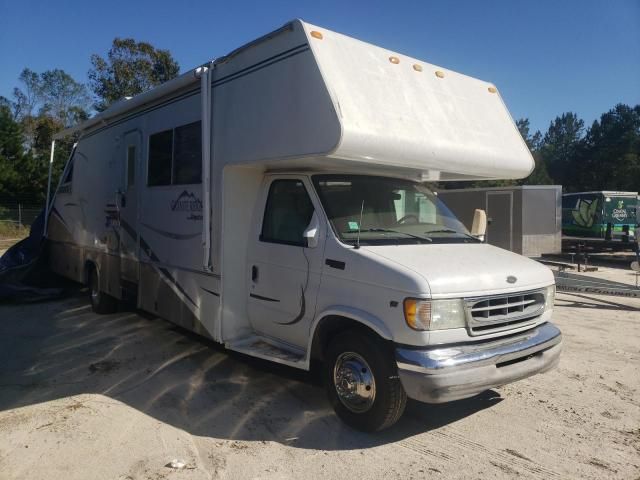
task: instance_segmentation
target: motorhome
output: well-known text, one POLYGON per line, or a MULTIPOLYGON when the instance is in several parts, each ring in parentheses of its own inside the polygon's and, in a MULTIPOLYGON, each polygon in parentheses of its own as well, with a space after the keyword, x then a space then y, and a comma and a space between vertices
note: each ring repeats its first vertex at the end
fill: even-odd
POLYGON ((226 55, 190 71, 150 91, 123 100, 85 122, 57 136, 77 135, 77 143, 48 205, 46 233, 53 270, 88 286, 94 311, 112 313, 122 299, 236 351, 300 369, 322 368, 329 399, 339 417, 355 428, 374 432, 393 425, 403 413, 407 397, 430 403, 453 401, 553 368, 559 359, 563 337, 551 321, 555 293, 553 273, 541 264, 478 240, 424 184, 430 181, 522 178, 532 171, 534 162, 494 85, 297 20, 226 55))

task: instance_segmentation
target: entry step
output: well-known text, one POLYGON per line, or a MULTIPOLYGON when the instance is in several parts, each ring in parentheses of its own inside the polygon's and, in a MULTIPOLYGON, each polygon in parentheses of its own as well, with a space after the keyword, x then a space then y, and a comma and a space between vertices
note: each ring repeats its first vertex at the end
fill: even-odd
POLYGON ((251 336, 225 345, 228 349, 249 355, 255 357, 298 368, 306 369, 304 353, 300 351, 295 351, 276 344, 274 341, 258 336, 251 336))

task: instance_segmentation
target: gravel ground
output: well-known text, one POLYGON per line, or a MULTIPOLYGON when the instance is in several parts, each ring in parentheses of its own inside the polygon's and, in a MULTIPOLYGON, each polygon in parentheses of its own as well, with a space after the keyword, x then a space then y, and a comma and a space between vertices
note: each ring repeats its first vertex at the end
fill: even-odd
POLYGON ((372 436, 353 431, 337 421, 315 379, 306 374, 228 352, 157 319, 127 312, 106 316, 93 315, 85 297, 78 295, 59 301, 25 305, 0 305, 0 479, 168 479, 439 478, 640 479, 640 300, 611 297, 558 294, 555 321, 564 332, 565 346, 559 369, 458 402, 436 406, 412 403, 396 428, 372 436), (177 470, 167 466, 174 459, 182 460, 186 467, 177 470))

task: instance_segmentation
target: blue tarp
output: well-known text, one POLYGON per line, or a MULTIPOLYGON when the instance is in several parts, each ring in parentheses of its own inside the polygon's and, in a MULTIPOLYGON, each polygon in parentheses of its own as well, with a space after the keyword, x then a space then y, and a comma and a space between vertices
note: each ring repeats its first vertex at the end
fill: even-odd
POLYGON ((31 226, 30 235, 8 249, 0 259, 0 301, 37 301, 60 297, 64 292, 64 288, 52 287, 55 278, 47 266, 44 233, 44 213, 42 211, 31 226))

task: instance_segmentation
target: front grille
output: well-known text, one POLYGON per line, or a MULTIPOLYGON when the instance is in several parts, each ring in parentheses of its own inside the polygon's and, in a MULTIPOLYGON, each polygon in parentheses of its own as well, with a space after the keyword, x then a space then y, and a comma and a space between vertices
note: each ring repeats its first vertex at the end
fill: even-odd
POLYGON ((544 311, 545 301, 545 291, 536 291, 486 297, 471 298, 465 300, 468 327, 471 335, 482 335, 520 327, 530 323, 534 323, 537 317, 544 311))

